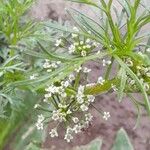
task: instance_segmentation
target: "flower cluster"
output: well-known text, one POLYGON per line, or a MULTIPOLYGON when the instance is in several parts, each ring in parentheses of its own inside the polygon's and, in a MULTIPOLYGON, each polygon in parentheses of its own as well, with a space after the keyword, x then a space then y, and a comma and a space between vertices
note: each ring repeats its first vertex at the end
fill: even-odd
MULTIPOLYGON (((89 107, 93 105, 92 103, 95 101, 95 96, 91 95, 85 93, 85 88, 89 86, 89 84, 85 85, 81 85, 79 81, 75 78, 81 73, 85 73, 86 74, 90 72, 92 70, 88 68, 79 66, 81 67, 76 68, 75 71, 63 80, 58 82, 56 82, 46 87, 45 91, 46 91, 43 102, 48 105, 49 105, 51 109, 53 109, 51 112, 51 120, 56 123, 56 127, 52 129, 49 133, 52 138, 54 137, 58 137, 59 136, 58 129, 59 131, 59 126, 60 124, 64 124, 66 125, 65 129, 66 127, 64 138, 67 142, 70 142, 73 138, 74 134, 80 133, 81 132, 87 128, 88 128, 92 121, 93 117, 89 112, 89 107)), ((38 129, 43 129, 43 120, 41 116, 40 117, 39 115, 38 120, 36 125, 38 129)), ((103 114, 102 112, 103 119, 107 120, 110 116, 109 112, 104 112, 103 114)), ((105 81, 101 76, 95 84, 103 84, 105 81)), ((46 68, 49 68, 49 64, 51 67, 51 65, 48 60, 47 62, 46 60, 46 68)))
POLYGON ((43 123, 44 119, 45 119, 43 115, 41 114, 42 115, 38 115, 38 119, 36 125, 37 129, 39 130, 43 130, 43 123))
MULTIPOLYGON (((146 66, 140 63, 135 62, 129 57, 125 59, 125 62, 128 66, 128 68, 129 66, 138 77, 141 83, 145 89, 145 91, 149 91, 150 89, 149 83, 150 73, 150 67, 148 66, 146 66)), ((130 87, 134 89, 138 90, 137 84, 136 84, 135 80, 128 76, 127 82, 129 86, 130 87)), ((141 51, 140 54, 141 55, 142 55, 141 51)))
MULTIPOLYGON (((79 29, 76 27, 73 28, 73 29, 75 33, 72 33, 71 36, 71 41, 68 42, 69 44, 68 50, 69 54, 74 54, 79 55, 83 57, 88 55, 92 50, 99 46, 99 44, 97 42, 93 41, 88 38, 83 37, 79 36, 79 29)), ((57 39, 55 45, 56 47, 61 46, 61 44, 64 42, 60 39, 57 39)), ((90 31, 89 34, 91 34, 90 31)))
POLYGON ((30 80, 35 80, 37 78, 38 74, 33 74, 30 76, 30 80))
POLYGON ((53 71, 60 66, 61 62, 62 61, 51 61, 47 59, 46 59, 43 65, 43 68, 48 70, 46 71, 49 72, 53 71))

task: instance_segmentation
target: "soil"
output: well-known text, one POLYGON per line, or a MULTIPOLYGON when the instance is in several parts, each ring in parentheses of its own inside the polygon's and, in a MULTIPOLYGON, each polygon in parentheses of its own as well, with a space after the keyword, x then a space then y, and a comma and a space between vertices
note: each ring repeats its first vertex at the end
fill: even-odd
MULTIPOLYGON (((135 150, 150 150, 150 120, 147 116, 146 112, 142 109, 142 117, 140 121, 140 125, 135 130, 134 128, 136 121, 137 114, 136 109, 132 103, 128 98, 125 98, 122 103, 117 102, 117 97, 115 93, 111 94, 104 94, 100 96, 97 96, 96 101, 94 105, 98 108, 102 108, 106 111, 108 111, 111 113, 111 117, 108 121, 104 121, 99 114, 94 108, 90 108, 90 111, 94 116, 93 122, 90 128, 80 134, 76 135, 71 143, 67 144, 62 138, 55 138, 53 139, 47 136, 46 140, 43 144, 43 148, 49 150, 70 150, 74 147, 79 145, 83 145, 88 143, 92 140, 98 137, 102 138, 103 140, 102 150, 110 150, 112 146, 115 137, 116 131, 122 127, 126 130, 130 138, 132 143, 134 146, 135 150)), ((61 18, 66 21, 68 18, 65 12, 64 8, 73 7, 81 10, 91 16, 96 17, 94 11, 84 6, 77 4, 73 4, 70 2, 64 2, 64 0, 39 0, 39 2, 33 7, 32 14, 35 18, 40 20, 51 19, 58 20, 61 18)), ((87 65, 93 70, 91 76, 89 77, 91 81, 95 82, 103 71, 103 68, 96 63, 92 62, 87 65)), ((141 97, 137 95, 140 100, 141 97)), ((52 128, 50 124, 49 128, 52 128)))

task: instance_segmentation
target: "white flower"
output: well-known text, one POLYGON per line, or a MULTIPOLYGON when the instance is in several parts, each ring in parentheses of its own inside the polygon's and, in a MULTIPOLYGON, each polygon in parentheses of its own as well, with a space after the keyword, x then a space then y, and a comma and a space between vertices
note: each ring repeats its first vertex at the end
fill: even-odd
POLYGON ((126 60, 126 64, 130 67, 134 66, 133 65, 133 63, 131 59, 131 58, 129 58, 126 60))
POLYGON ((75 46, 74 45, 70 45, 69 50, 69 54, 71 54, 75 52, 75 46))
POLYGON ((64 92, 59 94, 62 95, 60 96, 64 98, 67 97, 67 94, 64 92))
POLYGON ((81 56, 85 57, 87 55, 86 51, 81 51, 81 56))
POLYGON ((38 115, 38 119, 36 125, 37 129, 39 130, 43 130, 43 123, 42 123, 44 120, 44 116, 41 114, 42 115, 38 115))
POLYGON ((49 133, 52 138, 54 137, 58 137, 57 129, 55 128, 53 129, 51 129, 51 131, 49 133))
POLYGON ((53 111, 52 115, 52 119, 55 121, 56 121, 60 119, 58 111, 53 111))
POLYGON ((148 48, 147 47, 146 52, 150 53, 150 48, 148 48))
POLYGON ((93 118, 93 116, 89 113, 87 114, 85 114, 85 120, 89 122, 91 122, 93 118))
POLYGON ((58 39, 58 41, 57 39, 55 45, 56 47, 60 46, 61 42, 62 44, 62 39, 58 39))
POLYGON ((95 98, 93 95, 88 95, 87 97, 89 102, 94 102, 95 98))
POLYGON ((102 85, 104 84, 105 80, 106 79, 102 79, 104 78, 100 76, 97 81, 97 83, 98 83, 102 85))
POLYGON ((150 72, 147 72, 146 74, 149 78, 150 76, 150 72))
POLYGON ((73 117, 72 119, 74 123, 78 123, 79 121, 80 120, 76 117, 73 117))
POLYGON ((106 60, 104 58, 102 62, 104 67, 105 65, 106 67, 106 60))
POLYGON ((86 48, 91 48, 91 45, 86 45, 86 48))
POLYGON ((146 91, 149 91, 150 88, 148 83, 144 83, 144 87, 146 91))
POLYGON ((48 69, 47 72, 52 72, 52 69, 48 69))
POLYGON ((80 132, 81 132, 81 128, 82 128, 80 124, 79 125, 75 125, 73 129, 76 134, 80 132))
POLYGON ((86 67, 84 67, 83 70, 84 73, 88 73, 91 72, 91 69, 90 69, 86 67))
POLYGON ((81 94, 80 96, 79 94, 75 97, 77 97, 77 101, 80 105, 81 104, 84 102, 83 96, 85 96, 81 94))
POLYGON ((61 87, 58 87, 58 93, 60 94, 65 92, 65 90, 63 86, 59 86, 61 87))
POLYGON ((69 81, 65 81, 63 84, 64 87, 68 87, 70 85, 69 81))
POLYGON ((59 65, 61 64, 61 61, 56 61, 56 64, 59 65))
POLYGON ((30 76, 30 80, 33 80, 37 78, 37 74, 34 74, 30 76))
MULTIPOLYGON (((50 85, 49 87, 44 90, 48 92, 49 92, 49 96, 51 97, 51 93, 54 93, 52 94, 57 93, 59 92, 59 87, 53 86, 55 85, 50 85)), ((48 96, 48 95, 47 94, 47 96, 48 96)))
POLYGON ((53 95, 50 93, 44 95, 45 99, 49 98, 53 95))
POLYGON ((129 84, 134 85, 135 84, 135 80, 130 79, 129 82, 129 84))
POLYGON ((81 85, 78 87, 78 93, 83 94, 84 92, 85 87, 81 85))
POLYGON ((78 74, 82 69, 81 65, 80 67, 76 68, 75 70, 78 74))
POLYGON ((85 43, 82 41, 80 41, 80 45, 83 45, 85 43))
POLYGON ((81 85, 78 87, 78 92, 76 96, 78 103, 81 104, 84 102, 84 89, 85 87, 81 85))
POLYGON ((149 71, 149 68, 144 68, 143 66, 143 70, 145 74, 149 71))
POLYGON ((69 76, 69 80, 71 83, 74 79, 75 81, 75 77, 74 74, 70 74, 69 76))
POLYGON ((111 88, 112 88, 114 92, 118 91, 117 87, 115 86, 117 85, 111 84, 111 88))
POLYGON ((73 33, 71 34, 73 38, 79 37, 78 36, 78 34, 73 33))
POLYGON ((73 27, 73 30, 77 32, 79 32, 79 29, 77 27, 73 27))
POLYGON ((64 105, 60 103, 58 105, 59 108, 63 108, 63 109, 67 108, 67 105, 64 105))
POLYGON ((86 39, 86 43, 90 43, 90 39, 86 39))
POLYGON ((141 84, 143 84, 144 80, 142 77, 140 80, 141 84))
POLYGON ((72 112, 69 108, 66 113, 67 114, 71 114, 72 112))
POLYGON ((44 117, 41 113, 39 116, 38 114, 38 121, 36 122, 40 122, 44 121, 45 118, 44 117))
POLYGON ((91 31, 88 31, 89 34, 91 34, 91 31))
POLYGON ((46 68, 44 69, 49 68, 51 67, 51 66, 48 59, 46 59, 44 65, 43 63, 43 68, 46 68))
POLYGON ((97 84, 95 83, 90 83, 85 85, 87 86, 85 87, 95 86, 97 84))
POLYGON ((48 103, 48 99, 46 97, 45 99, 44 97, 43 102, 48 103))
POLYGON ((58 68, 58 64, 57 66, 56 62, 52 62, 50 66, 51 67, 55 69, 58 68))
POLYGON ((74 43, 75 46, 79 46, 79 43, 77 42, 74 43))
POLYGON ((87 111, 88 110, 88 106, 84 104, 83 103, 80 107, 82 111, 87 111))
POLYGON ((142 69, 141 66, 136 66, 137 69, 140 70, 142 69))
POLYGON ((61 116, 59 118, 59 122, 66 121, 66 115, 68 115, 64 112, 58 114, 61 116))
POLYGON ((110 119, 110 113, 108 112, 104 112, 103 115, 103 119, 108 120, 109 117, 110 119))
POLYGON ((43 123, 39 122, 36 123, 37 130, 43 130, 44 126, 43 128, 43 123))
POLYGON ((96 55, 97 53, 97 55, 101 53, 100 49, 99 51, 97 51, 96 55))
POLYGON ((68 126, 66 132, 68 134, 72 134, 73 133, 73 129, 72 128, 68 126))
POLYGON ((109 59, 107 62, 104 58, 102 62, 103 64, 103 66, 110 65, 111 63, 111 61, 109 59))
POLYGON ((83 48, 84 49, 88 48, 84 45, 83 48))
POLYGON ((38 108, 40 105, 39 104, 35 104, 34 107, 34 109, 38 108))
POLYGON ((94 46, 98 47, 99 45, 99 43, 95 42, 93 42, 93 46, 94 46))
POLYGON ((70 134, 65 134, 65 135, 64 139, 68 142, 70 142, 73 138, 74 137, 70 134))

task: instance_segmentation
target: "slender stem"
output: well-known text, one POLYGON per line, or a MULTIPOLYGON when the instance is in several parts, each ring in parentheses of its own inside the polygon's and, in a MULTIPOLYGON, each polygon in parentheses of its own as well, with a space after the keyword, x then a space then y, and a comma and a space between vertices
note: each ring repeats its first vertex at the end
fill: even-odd
POLYGON ((77 89, 78 86, 80 81, 80 71, 77 75, 76 79, 75 80, 74 88, 77 89))
POLYGON ((94 108, 103 116, 103 110, 101 109, 97 109, 93 104, 89 104, 94 108))
POLYGON ((108 67, 105 74, 105 80, 108 80, 110 74, 110 70, 111 71, 114 60, 113 56, 111 59, 111 63, 108 67))
POLYGON ((52 111, 39 106, 40 107, 35 108, 38 110, 41 110, 49 112, 53 113, 52 112, 52 111))
POLYGON ((54 102, 56 108, 58 108, 58 105, 56 100, 55 99, 53 94, 52 98, 54 102))

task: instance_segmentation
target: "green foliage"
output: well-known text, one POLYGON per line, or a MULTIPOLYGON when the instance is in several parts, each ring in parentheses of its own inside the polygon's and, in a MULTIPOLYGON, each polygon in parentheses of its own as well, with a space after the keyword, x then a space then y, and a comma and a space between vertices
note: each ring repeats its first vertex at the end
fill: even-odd
POLYGON ((80 146, 74 149, 75 150, 101 150, 102 142, 102 140, 98 138, 94 140, 88 144, 84 146, 80 146))
MULTIPOLYGON (((122 127, 116 134, 116 139, 115 137, 114 143, 112 149, 113 150, 134 150, 134 149, 128 136, 126 132, 122 127)), ((72 149, 75 150, 101 150, 102 148, 102 143, 103 143, 101 139, 99 138, 98 138, 83 146, 79 146, 72 149)), ((18 141, 15 143, 19 143, 16 145, 14 145, 15 150, 19 150, 20 149, 17 149, 25 146, 25 148, 23 149, 30 150, 40 150, 40 148, 38 144, 39 143, 33 142, 29 142, 31 143, 26 146, 27 145, 22 145, 22 144, 20 145, 20 143, 25 143, 23 144, 27 143, 24 141, 20 141, 18 137, 18 141), (18 147, 19 144, 20 146, 18 147)), ((31 132, 31 135, 33 136, 27 137, 28 141, 31 137, 35 139, 38 139, 36 134, 33 132, 31 132)))
POLYGON ((0 32, 5 38, 7 43, 10 44, 14 45, 20 40, 23 38, 27 37, 33 33, 34 32, 33 28, 35 25, 33 22, 29 21, 27 21, 23 15, 25 15, 26 11, 29 9, 33 2, 33 0, 13 0, 2 0, 0 3, 1 8, 0 13, 0 32))
POLYGON ((126 132, 123 128, 118 131, 116 139, 114 144, 112 150, 134 150, 134 149, 126 132))
MULTIPOLYGON (((12 135, 18 128, 19 134, 16 138, 13 146, 15 150, 23 148, 28 149, 38 149, 41 140, 38 133, 34 131, 34 122, 30 121, 28 123, 23 130, 18 127, 24 123, 26 117, 27 121, 31 112, 31 119, 35 120, 35 115, 32 109, 35 103, 41 103, 41 97, 44 97, 46 85, 58 84, 72 73, 75 69, 89 61, 95 61, 99 62, 103 59, 107 58, 111 58, 111 63, 107 66, 105 74, 105 80, 104 84, 96 84, 85 88, 84 94, 89 95, 96 95, 110 91, 113 85, 117 87, 118 97, 119 102, 121 102, 124 96, 129 96, 137 109, 139 122, 141 106, 145 108, 148 114, 150 114, 150 102, 149 98, 150 90, 150 76, 148 75, 150 66, 150 54, 147 50, 150 46, 150 40, 145 40, 150 34, 141 35, 141 31, 144 26, 150 23, 150 12, 148 7, 144 4, 142 0, 134 0, 134 2, 126 0, 118 0, 118 1, 122 7, 121 13, 115 7, 114 9, 117 20, 113 20, 112 11, 113 0, 109 0, 108 2, 101 0, 97 3, 91 0, 69 0, 76 2, 86 4, 93 7, 97 10, 101 12, 100 20, 96 21, 83 13, 73 9, 67 11, 70 16, 78 27, 79 31, 75 31, 71 25, 67 23, 61 24, 57 22, 51 21, 35 23, 27 17, 26 13, 29 8, 33 4, 33 0, 2 0, 0 3, 0 118, 2 118, 0 121, 0 147, 3 147, 7 140, 7 137, 12 135), (81 56, 79 50, 73 54, 68 54, 68 45, 73 42, 75 43, 87 40, 87 39, 100 45, 97 47, 93 47, 88 51, 86 56, 81 56), (46 58, 49 61, 61 61, 61 65, 60 68, 53 69, 49 74, 43 67, 43 62, 46 58), (28 125, 33 129, 30 136, 23 142, 17 142, 23 134, 28 130, 28 125), (134 98, 132 94, 137 92, 143 94, 143 100, 139 101, 134 98), (116 76, 111 76, 114 64, 117 67, 116 76), (32 79, 29 77, 35 73, 38 74, 37 79, 32 79), (54 45, 58 39, 63 40, 59 46, 54 45), (141 5, 144 9, 143 13, 139 14, 139 9, 141 5), (128 83, 128 79, 130 79, 134 82, 134 85, 128 83), (34 138, 38 141, 32 141, 29 145, 29 141, 34 138), (73 39, 72 35, 79 37, 73 39), (98 49, 101 53, 96 53, 98 49), (130 64, 126 61, 129 59, 130 64), (146 87, 149 87, 147 91, 146 87)), ((129 149, 133 149, 124 130, 122 128, 118 133, 116 141, 113 150, 129 149), (122 145, 126 143, 126 147, 122 145)), ((78 85, 82 79, 79 74, 75 80, 75 86, 70 88, 66 88, 66 93, 69 95, 76 94, 78 85)), ((94 150, 100 148, 101 144, 100 140, 98 145, 96 141, 91 143, 87 146, 90 150, 94 150)), ((42 107, 43 111, 48 109, 42 107)))
MULTIPOLYGON (((35 95, 34 96, 31 92, 27 91, 25 92, 27 93, 22 92, 17 94, 18 98, 20 93, 20 95, 22 100, 23 105, 20 105, 18 110, 18 108, 12 111, 12 113, 10 109, 11 108, 7 108, 7 111, 10 111, 11 113, 9 119, 1 119, 0 122, 0 148, 2 148, 8 139, 8 136, 10 139, 12 135, 13 137, 13 133, 17 132, 21 129, 25 130, 26 129, 27 131, 28 127, 24 128, 22 127, 27 125, 25 124, 29 121, 30 122, 29 118, 30 119, 34 119, 32 117, 28 118, 28 117, 33 115, 34 116, 33 108, 35 104, 40 97, 41 96, 35 95)), ((19 105, 19 100, 16 100, 16 104, 19 105)), ((32 122, 34 121, 32 120, 31 120, 32 122)), ((19 139, 20 141, 20 138, 19 139)))
MULTIPOLYGON (((134 149, 126 132, 122 127, 117 133, 116 138, 114 142, 113 146, 111 150, 134 150, 134 149)), ((88 144, 87 145, 78 147, 73 150, 101 150, 102 148, 102 140, 99 138, 98 138, 94 140, 88 144)))

